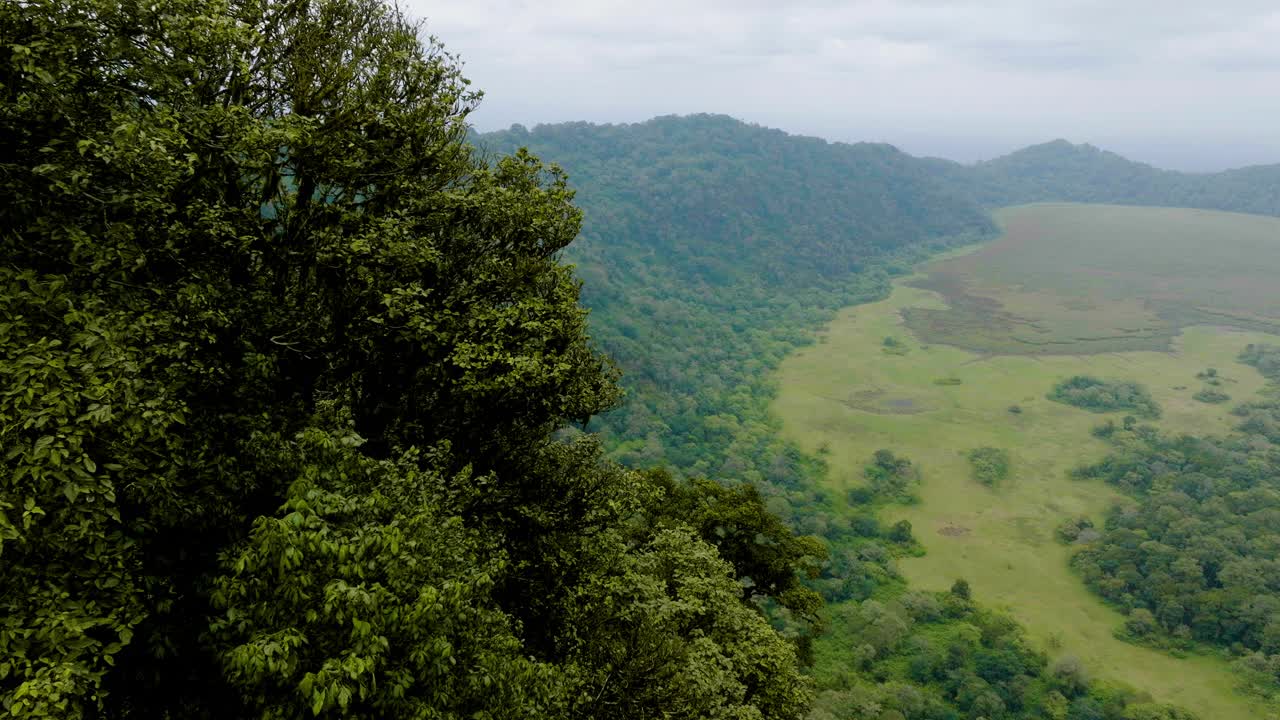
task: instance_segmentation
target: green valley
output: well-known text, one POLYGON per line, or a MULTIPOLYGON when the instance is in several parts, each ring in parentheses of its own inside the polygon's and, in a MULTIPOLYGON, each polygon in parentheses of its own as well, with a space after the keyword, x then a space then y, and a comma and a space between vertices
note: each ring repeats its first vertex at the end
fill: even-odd
MULTIPOLYGON (((1097 414, 1047 399, 1054 384, 1080 374, 1142 384, 1164 412, 1155 425, 1170 432, 1224 434, 1239 422, 1226 407, 1194 398, 1209 378, 1236 402, 1257 398, 1267 382, 1236 356, 1248 345, 1276 337, 1222 326, 1185 325, 1206 302, 1199 285, 1177 268, 1208 267, 1236 277, 1262 278, 1268 269, 1224 266, 1228 258, 1242 258, 1250 243, 1280 242, 1277 220, 1201 212, 1086 206, 1040 205, 1012 208, 996 214, 1008 232, 999 240, 929 262, 918 275, 898 281, 888 300, 843 310, 813 345, 788 357, 778 374, 780 391, 773 407, 783 421, 785 437, 827 460, 826 484, 839 499, 865 484, 862 469, 879 448, 909 458, 922 470, 917 503, 884 507, 885 520, 909 520, 926 554, 900 560, 899 566, 914 588, 943 591, 958 578, 967 579, 980 602, 1008 608, 1050 656, 1076 656, 1092 671, 1212 718, 1259 718, 1276 711, 1234 691, 1240 680, 1221 658, 1198 654, 1181 659, 1113 637, 1125 617, 1089 591, 1067 562, 1074 549, 1058 542, 1054 533, 1061 524, 1084 515, 1100 526, 1110 505, 1133 502, 1099 481, 1072 479, 1071 470, 1107 455, 1107 444, 1089 432, 1109 417, 1118 424, 1125 413, 1097 414), (1004 449, 1009 457, 1008 478, 989 487, 974 479, 969 452, 982 447, 1004 449), (1100 343, 1096 338, 1144 313, 1154 330, 1143 338, 1100 343), (1189 230, 1155 253, 1150 239, 1172 223, 1184 226, 1189 214, 1192 228, 1213 241, 1194 244, 1189 230), (1038 334, 1061 339, 1056 355, 1017 340, 1032 325, 1038 334), (1091 264, 1107 266, 1107 275, 1074 271, 1091 264), (1039 302, 1022 304, 1027 287, 1036 287, 1039 302), (1157 303, 1141 301, 1155 287, 1163 293, 1157 303), (1143 226, 1156 229, 1135 236, 1129 230, 1143 226), (997 322, 1016 313, 1026 322, 997 322), (954 296, 972 300, 952 306, 954 296)), ((1245 328, 1268 321, 1280 290, 1258 283, 1220 283, 1215 307, 1229 307, 1245 328)))

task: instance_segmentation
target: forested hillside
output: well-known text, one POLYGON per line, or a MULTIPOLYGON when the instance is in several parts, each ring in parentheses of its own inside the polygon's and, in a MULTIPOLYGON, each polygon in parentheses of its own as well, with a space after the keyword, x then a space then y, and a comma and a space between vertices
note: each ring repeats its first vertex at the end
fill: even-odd
MULTIPOLYGON (((383 0, 231 3, 32 0, 0 6, 0 135, 0 449, 0 709, 17 718, 803 718, 877 720, 1178 719, 1182 713, 1092 678, 1070 658, 1051 663, 1003 613, 976 604, 964 579, 945 592, 911 592, 895 569, 895 558, 920 551, 909 523, 880 524, 885 505, 910 501, 919 469, 886 449, 866 458, 867 489, 833 498, 813 483, 827 462, 778 439, 770 372, 841 307, 884 296, 891 279, 928 254, 995 235, 984 207, 1038 198, 1146 202, 1278 212, 1267 168, 1197 177, 1157 172, 1090 149, 1054 144, 974 167, 909 156, 889 146, 834 144, 706 115, 619 126, 559 125, 472 136, 468 116, 479 99, 448 52, 383 0)), ((1204 600, 1187 585, 1181 607, 1205 642, 1241 642, 1250 668, 1275 674, 1274 619, 1203 633, 1185 604, 1204 600)), ((1235 486, 1210 481, 1203 494, 1216 523, 1235 486)), ((1240 548, 1242 586, 1269 568, 1240 548)), ((1125 566, 1120 603, 1149 590, 1125 566)), ((1166 631, 1181 636, 1172 611, 1150 601, 1166 631)), ((1248 422, 1273 430, 1274 412, 1258 406, 1248 422)))
POLYGON ((1062 139, 1026 148, 975 166, 940 165, 939 170, 953 180, 957 192, 967 194, 988 208, 1043 201, 1058 201, 1186 207, 1280 216, 1280 165, 1250 167, 1222 172, 1197 174, 1162 170, 1089 145, 1074 145, 1062 139))
MULTIPOLYGON (((480 148, 497 155, 523 146, 565 167, 584 213, 583 235, 564 252, 577 266, 594 336, 624 369, 624 405, 594 422, 614 457, 632 466, 664 465, 689 476, 708 475, 722 482, 751 481, 794 530, 824 537, 830 554, 812 583, 829 603, 827 633, 813 648, 819 694, 815 717, 848 718, 1175 718, 1181 711, 1151 704, 1127 690, 1089 680, 1086 669, 1069 658, 1050 664, 1005 615, 970 604, 966 582, 944 595, 910 592, 894 569, 895 557, 918 550, 909 525, 881 526, 877 515, 884 504, 910 498, 910 478, 888 483, 899 490, 833 499, 816 488, 825 461, 778 440, 776 419, 770 415, 771 372, 790 350, 814 341, 814 331, 841 306, 884 297, 891 278, 934 251, 993 236, 994 226, 981 209, 982 195, 953 174, 959 165, 909 157, 887 146, 828 144, 713 116, 693 116, 622 126, 567 125, 518 128, 477 138, 480 148)), ((774 612, 774 622, 804 638, 805 628, 774 612)), ((884 474, 869 457, 868 478, 884 474)))
POLYGON ((592 311, 593 334, 626 371, 627 404, 595 424, 617 456, 632 465, 665 464, 682 471, 795 486, 807 461, 777 442, 764 409, 770 394, 766 373, 840 307, 885 293, 887 274, 903 270, 927 250, 992 236, 995 225, 970 199, 955 196, 926 163, 888 146, 834 144, 746 124, 723 116, 663 117, 633 126, 572 123, 482 135, 478 145, 496 154, 524 147, 566 168, 585 216, 581 236, 566 252, 584 283, 583 301, 592 311))
POLYGON ((888 277, 934 249, 993 236, 995 228, 983 209, 1037 201, 1101 202, 1178 206, 1280 215, 1280 166, 1260 166, 1209 175, 1160 170, 1087 145, 1053 141, 973 166, 907 155, 888 145, 830 143, 748 124, 723 116, 661 117, 633 125, 564 124, 512 129, 477 137, 479 147, 495 154, 523 147, 566 168, 584 214, 583 234, 566 252, 584 282, 583 301, 593 311, 593 334, 627 373, 628 402, 594 424, 617 458, 634 465, 666 464, 681 471, 793 484, 811 461, 776 443, 761 399, 769 395, 766 374, 791 348, 811 341, 811 333, 837 308, 883 295, 888 277))

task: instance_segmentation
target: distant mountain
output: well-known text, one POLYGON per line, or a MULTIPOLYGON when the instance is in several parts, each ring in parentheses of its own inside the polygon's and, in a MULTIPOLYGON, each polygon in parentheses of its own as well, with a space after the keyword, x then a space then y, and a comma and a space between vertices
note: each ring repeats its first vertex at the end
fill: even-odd
POLYGON ((1272 215, 1280 215, 1280 165, 1258 166, 1216 173, 1186 173, 1159 169, 1086 144, 1077 146, 1062 139, 1029 147, 990 161, 971 166, 955 166, 944 172, 956 185, 957 192, 966 194, 988 208, 1040 201, 1062 201, 1188 207, 1272 215))

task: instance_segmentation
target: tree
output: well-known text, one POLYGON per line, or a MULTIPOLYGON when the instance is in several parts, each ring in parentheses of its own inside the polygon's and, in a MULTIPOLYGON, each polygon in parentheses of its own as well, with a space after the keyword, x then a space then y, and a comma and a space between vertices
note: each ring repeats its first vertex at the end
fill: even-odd
POLYGON ((755 596, 770 597, 806 621, 815 622, 822 603, 821 595, 803 584, 802 580, 817 578, 828 552, 820 539, 810 536, 796 536, 778 517, 767 510, 757 488, 751 485, 726 486, 704 477, 678 483, 667 471, 655 470, 645 473, 652 483, 663 490, 652 505, 646 526, 685 525, 696 530, 702 539, 716 547, 720 555, 731 563, 741 582, 742 600, 749 601, 755 596))
POLYGON ((912 483, 919 481, 920 472, 909 459, 895 455, 891 450, 881 449, 873 454, 872 463, 864 467, 864 474, 871 488, 876 494, 894 497, 901 497, 907 494, 912 483))
POLYGON ((449 54, 380 0, 230 1, 34 0, 0 6, 0 40, 8 60, 0 70, 0 366, 0 551, 0 705, 22 717, 303 717, 492 716, 660 717, 677 714, 798 718, 808 695, 792 649, 740 596, 733 570, 685 527, 637 528, 636 519, 659 491, 643 477, 606 462, 593 439, 561 440, 556 432, 608 408, 619 396, 610 364, 590 344, 576 280, 557 255, 578 233, 580 215, 562 174, 523 152, 488 163, 467 144, 467 116, 478 100, 449 54), (643 650, 616 662, 611 652, 624 647, 643 650))
POLYGON ((1159 625, 1154 616, 1147 608, 1135 608, 1129 615, 1125 622, 1125 629, 1129 634, 1139 638, 1144 637, 1159 629, 1159 625))
POLYGON ((888 534, 888 539, 894 542, 906 544, 914 541, 913 530, 911 523, 905 519, 897 522, 892 526, 888 534))
POLYGON ((966 579, 957 579, 950 588, 951 595, 966 600, 971 600, 971 590, 970 585, 966 579))
POLYGON ((1076 656, 1062 656, 1052 666, 1050 672, 1059 690, 1067 697, 1076 697, 1088 691, 1089 680, 1087 672, 1081 661, 1076 656))

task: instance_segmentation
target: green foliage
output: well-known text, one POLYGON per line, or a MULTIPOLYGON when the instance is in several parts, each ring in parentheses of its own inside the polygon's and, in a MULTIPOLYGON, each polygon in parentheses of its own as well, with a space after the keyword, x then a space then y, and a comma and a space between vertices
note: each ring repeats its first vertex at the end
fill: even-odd
POLYGON ((980 447, 969 450, 965 454, 969 461, 973 478, 984 485, 993 486, 1008 478, 1010 470, 1010 460, 1008 452, 1002 448, 988 447, 980 447))
POLYGON ((1124 625, 1125 631, 1136 638, 1142 638, 1156 631, 1159 627, 1158 622, 1150 610, 1140 607, 1132 609, 1124 625))
POLYGON ((1240 362, 1253 366, 1266 378, 1274 382, 1280 382, 1280 346, 1267 344, 1254 344, 1250 343, 1241 353, 1239 357, 1240 362))
POLYGON ((906 544, 914 542, 913 529, 911 523, 906 520, 900 520, 893 525, 887 536, 889 540, 898 543, 906 544))
POLYGON ((875 452, 871 463, 864 467, 864 475, 868 482, 869 487, 875 495, 891 500, 908 501, 912 498, 912 487, 920 482, 920 470, 909 459, 895 455, 892 451, 882 449, 875 452))
POLYGON ((1197 401, 1209 404, 1219 404, 1227 402, 1231 399, 1229 395, 1220 391, 1210 387, 1206 387, 1195 393, 1192 397, 1197 401))
POLYGON ((1096 412, 1130 411, 1139 417, 1147 419, 1160 418, 1161 410, 1145 387, 1137 383, 1124 381, 1111 382, 1088 376, 1079 375, 1058 383, 1048 395, 1048 399, 1096 412))
MULTIPOLYGON (((597 441, 562 432, 617 403, 616 373, 589 341, 577 280, 558 255, 577 236, 581 216, 563 176, 524 152, 485 161, 467 145, 467 116, 477 99, 450 56, 379 0, 231 3, 38 1, 1 5, 0 156, 0 362, 0 705, 14 717, 800 717, 809 696, 793 648, 742 595, 737 572, 685 522, 643 523, 665 488, 607 461, 597 441)), ((818 554, 813 541, 781 533, 756 496, 729 495, 714 511, 745 514, 783 548, 739 553, 778 576, 754 594, 814 611, 791 567, 818 554)))
POLYGON ((797 536, 776 516, 768 511, 757 488, 751 485, 726 486, 711 480, 696 478, 680 483, 664 470, 647 473, 654 483, 665 490, 664 496, 650 507, 652 515, 645 526, 685 525, 697 531, 704 540, 717 548, 720 556, 731 563, 740 581, 743 601, 760 595, 774 598, 778 604, 806 620, 816 620, 823 601, 818 593, 802 584, 801 578, 817 579, 828 553, 821 540, 812 536, 797 536))
POLYGON ((1280 435, 1273 433, 1280 410, 1272 403, 1253 403, 1234 410, 1242 420, 1237 433, 1224 437, 1165 436, 1141 427, 1138 432, 1112 435, 1115 453, 1101 462, 1078 470, 1080 476, 1102 478, 1134 496, 1139 504, 1113 510, 1100 536, 1074 556, 1073 563, 1092 589, 1131 614, 1123 631, 1132 639, 1163 647, 1188 649, 1194 642, 1221 646, 1241 655, 1237 665, 1249 682, 1268 694, 1280 689, 1280 625, 1280 587, 1275 586, 1277 551, 1280 547, 1280 435))
POLYGON ((1064 543, 1087 542, 1097 538, 1098 534, 1091 519, 1084 516, 1066 520, 1054 531, 1058 539, 1064 543))
POLYGON ((833 607, 831 648, 830 677, 819 676, 819 684, 827 688, 818 695, 811 718, 919 718, 929 720, 984 717, 1008 719, 1149 717, 1141 714, 1155 708, 1173 718, 1187 717, 1176 709, 1151 705, 1133 694, 1113 691, 1091 681, 1079 660, 1064 656, 1052 662, 1031 646, 1016 623, 1001 612, 983 609, 965 598, 968 588, 959 584, 952 593, 905 592, 889 600, 872 599, 833 607), (1096 708, 1098 715, 1083 714, 1096 708))
POLYGON ((907 355, 910 349, 902 342, 896 338, 891 336, 886 336, 882 342, 882 352, 892 355, 907 355))

